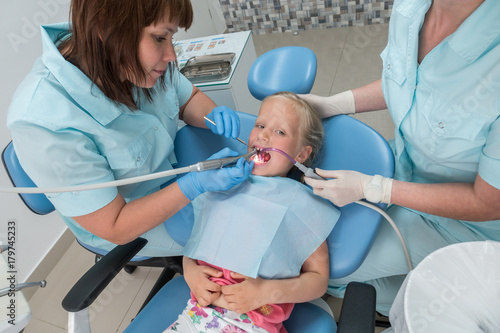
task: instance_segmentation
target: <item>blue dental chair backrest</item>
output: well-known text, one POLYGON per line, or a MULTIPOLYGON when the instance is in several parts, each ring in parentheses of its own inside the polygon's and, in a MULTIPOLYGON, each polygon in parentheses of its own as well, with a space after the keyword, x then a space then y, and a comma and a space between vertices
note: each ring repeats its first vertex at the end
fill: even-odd
MULTIPOLYGON (((12 182, 15 187, 37 187, 21 166, 13 146, 13 142, 11 141, 4 150, 2 154, 2 160, 5 168, 12 182)), ((19 194, 22 200, 30 210, 39 215, 45 215, 54 211, 55 209, 51 202, 46 197, 44 194, 19 194)))
POLYGON ((308 48, 295 46, 287 46, 268 51, 257 58, 251 67, 247 79, 248 87, 252 95, 257 99, 261 100, 274 93, 281 91, 290 91, 299 94, 306 94, 310 92, 313 86, 315 80, 317 67, 317 61, 315 53, 308 48))
MULTIPOLYGON (((324 119, 325 137, 322 149, 314 161, 315 167, 328 170, 352 170, 371 175, 379 174, 385 177, 394 177, 394 159, 392 151, 386 140, 377 132, 365 124, 347 115, 340 115, 324 119)), ((330 257, 330 278, 341 278, 353 273, 362 263, 366 257, 374 241, 382 216, 375 211, 364 206, 353 203, 340 208, 341 214, 340 218, 329 237, 328 242, 330 257)), ((386 205, 378 204, 380 208, 385 209, 386 205)))

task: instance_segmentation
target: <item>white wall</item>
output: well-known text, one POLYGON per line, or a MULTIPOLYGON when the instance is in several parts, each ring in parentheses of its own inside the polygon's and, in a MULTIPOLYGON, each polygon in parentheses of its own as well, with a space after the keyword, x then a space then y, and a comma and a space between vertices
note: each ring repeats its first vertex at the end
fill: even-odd
POLYGON ((194 16, 193 23, 189 30, 179 29, 175 36, 175 39, 180 40, 214 35, 224 33, 226 26, 219 0, 191 0, 194 12, 194 16))
MULTIPOLYGON (((41 53, 41 47, 39 25, 48 23, 68 21, 70 0, 0 0, 0 72, 1 76, 0 103, 0 147, 2 151, 11 139, 10 134, 6 126, 7 111, 16 88, 30 70, 35 60, 41 53)), ((19 282, 24 282, 54 245, 67 228, 56 213, 52 213, 46 216, 37 216, 27 209, 17 195, 13 194, 0 193, 0 242, 6 243, 7 235, 7 225, 9 221, 16 221, 16 269, 18 273, 17 277, 19 282)), ((223 33, 226 28, 218 0, 192 0, 195 13, 194 23, 187 33, 183 29, 176 35, 176 39, 185 39, 223 33)), ((3 168, 0 168, 0 187, 10 187, 11 184, 3 168)))
MULTIPOLYGON (((69 16, 69 0, 24 0, 20 1, 0 0, 0 71, 1 75, 0 104, 0 148, 3 149, 11 139, 10 134, 6 126, 7 111, 13 95, 16 88, 30 70, 34 61, 41 53, 41 47, 39 25, 49 23, 67 21, 69 16)), ((67 228, 56 213, 52 213, 46 216, 38 216, 27 209, 17 195, 13 194, 0 193, 0 241, 5 242, 6 238, 7 223, 12 220, 16 220, 16 269, 18 273, 17 278, 19 282, 24 282, 67 228)), ((10 187, 11 184, 2 166, 0 170, 0 187, 10 187)))

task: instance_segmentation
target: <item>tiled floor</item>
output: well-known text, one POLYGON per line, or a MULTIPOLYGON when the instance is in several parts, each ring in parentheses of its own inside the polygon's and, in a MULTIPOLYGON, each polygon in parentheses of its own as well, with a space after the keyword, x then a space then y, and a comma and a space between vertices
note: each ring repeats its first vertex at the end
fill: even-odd
MULTIPOLYGON (((318 73, 312 93, 325 96, 369 83, 380 77, 382 64, 379 56, 387 41, 387 25, 312 30, 301 32, 296 36, 289 33, 266 35, 255 35, 254 39, 257 55, 274 48, 289 45, 305 46, 314 50, 318 58, 318 73)), ((75 242, 46 279, 48 283, 46 288, 38 290, 30 301, 33 318, 24 333, 67 333, 67 315, 61 306, 61 301, 72 286, 94 262, 94 257, 75 242)), ((90 314, 93 333, 107 333, 122 332, 135 316, 159 274, 159 269, 139 268, 131 275, 122 271, 91 307, 90 314)), ((394 127, 387 111, 379 111, 355 116, 375 129, 386 138, 392 138, 394 127)), ((341 300, 330 297, 327 301, 338 319, 341 300)), ((381 332, 383 328, 377 328, 376 332, 381 332)))

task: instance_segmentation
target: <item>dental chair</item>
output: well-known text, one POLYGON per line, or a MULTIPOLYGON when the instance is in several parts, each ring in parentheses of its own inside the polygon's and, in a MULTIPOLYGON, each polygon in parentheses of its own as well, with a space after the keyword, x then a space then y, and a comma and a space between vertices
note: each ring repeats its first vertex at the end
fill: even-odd
POLYGON ((308 48, 295 46, 286 46, 271 50, 262 54, 255 60, 250 69, 247 79, 247 85, 251 94, 258 100, 262 100, 266 97, 274 93, 281 91, 290 91, 299 94, 306 94, 310 92, 313 86, 316 77, 317 61, 315 53, 308 48))
MULTIPOLYGON (((375 131, 352 117, 343 115, 324 120, 325 134, 325 143, 316 160, 316 166, 327 169, 344 168, 372 174, 377 173, 387 177, 392 176, 394 168, 392 153, 386 141, 375 131)), ((363 206, 352 204, 341 208, 341 216, 327 241, 330 252, 330 277, 334 278, 348 275, 360 265, 367 254, 372 244, 381 219, 377 213, 363 206)), ((63 307, 68 311, 75 313, 85 310, 112 279, 126 262, 146 244, 147 240, 139 239, 131 243, 118 247, 89 270, 67 295, 63 301, 63 307), (111 259, 111 255, 121 259, 111 259)), ((183 309, 190 295, 188 287, 183 276, 177 276, 165 285, 136 317, 124 332, 161 332, 174 322, 183 309)), ((175 140, 176 154, 180 167, 193 164, 208 157, 213 153, 226 146, 241 153, 246 152, 246 147, 237 141, 214 135, 212 131, 186 126, 179 131, 175 140), (191 147, 186 150, 181 147, 191 147)), ((372 286, 360 283, 350 283, 347 289, 338 326, 337 332, 373 332, 375 325, 375 291, 372 286)), ((284 323, 289 333, 300 332, 336 332, 336 325, 331 315, 321 307, 311 303, 301 303, 296 305, 290 318, 284 323)), ((243 113, 238 113, 241 121, 240 138, 247 138, 257 117, 243 113)), ((185 243, 190 235, 181 228, 177 231, 176 238, 185 243)))

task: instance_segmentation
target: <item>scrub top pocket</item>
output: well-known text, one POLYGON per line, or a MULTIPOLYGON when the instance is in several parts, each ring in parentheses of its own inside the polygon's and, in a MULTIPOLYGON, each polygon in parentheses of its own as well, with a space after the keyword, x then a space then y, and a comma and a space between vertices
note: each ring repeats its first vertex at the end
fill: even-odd
POLYGON ((400 86, 405 82, 407 77, 406 73, 405 64, 402 56, 396 46, 389 42, 389 43, 380 55, 383 61, 383 76, 393 81, 400 86))
POLYGON ((126 148, 109 151, 106 155, 109 164, 114 173, 116 178, 125 178, 122 176, 133 172, 134 176, 140 174, 140 171, 144 164, 150 156, 152 150, 152 146, 142 135, 127 146, 126 148))
POLYGON ((433 143, 434 156, 436 160, 445 163, 455 162, 465 164, 468 162, 478 163, 478 157, 477 153, 486 142, 488 130, 491 122, 488 118, 479 113, 467 112, 443 100, 433 94, 432 93, 422 109, 429 138, 433 143))

